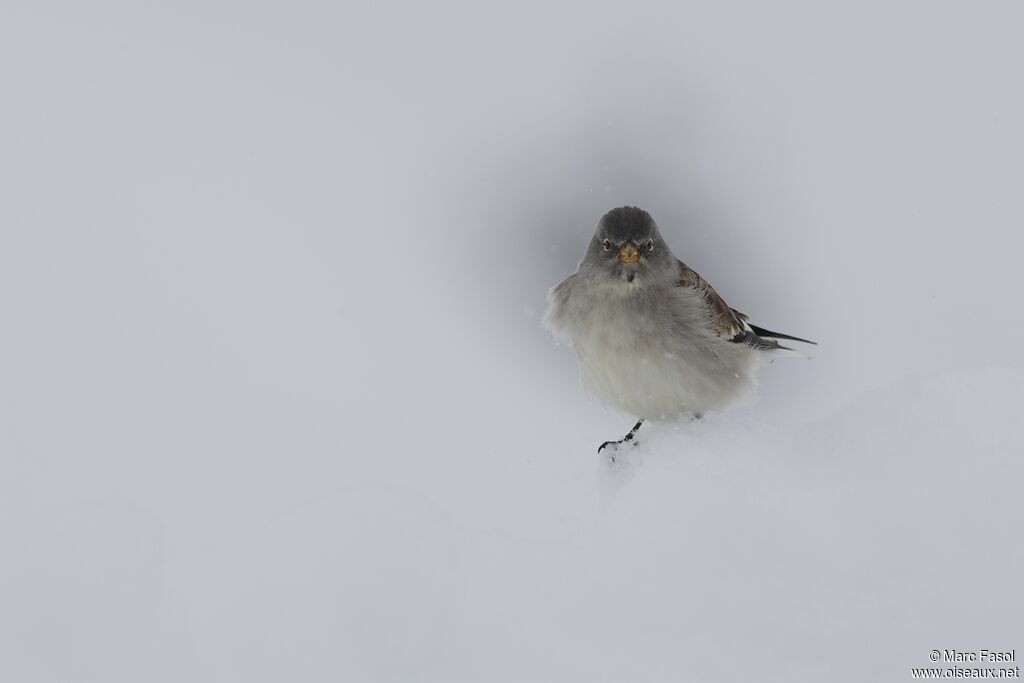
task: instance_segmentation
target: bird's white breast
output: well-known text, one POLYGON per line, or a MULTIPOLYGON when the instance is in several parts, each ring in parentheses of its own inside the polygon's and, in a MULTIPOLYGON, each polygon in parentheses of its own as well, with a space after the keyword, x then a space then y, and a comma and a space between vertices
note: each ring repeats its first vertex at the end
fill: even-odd
POLYGON ((549 328, 569 339, 576 353, 584 386, 608 405, 649 420, 673 420, 686 413, 698 413, 723 408, 749 395, 753 385, 754 355, 748 347, 721 339, 709 329, 701 293, 690 288, 676 287, 654 291, 609 289, 577 282, 569 279, 565 291, 554 290, 547 320, 549 328))

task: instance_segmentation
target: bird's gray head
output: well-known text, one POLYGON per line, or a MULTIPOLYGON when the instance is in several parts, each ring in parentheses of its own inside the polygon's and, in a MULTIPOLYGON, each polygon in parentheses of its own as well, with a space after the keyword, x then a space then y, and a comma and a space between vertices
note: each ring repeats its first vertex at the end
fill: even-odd
POLYGON ((642 209, 627 206, 611 210, 600 219, 593 238, 580 264, 580 271, 586 271, 589 275, 619 282, 625 287, 637 287, 657 284, 673 279, 678 271, 678 266, 675 258, 661 236, 658 226, 650 215, 642 209))

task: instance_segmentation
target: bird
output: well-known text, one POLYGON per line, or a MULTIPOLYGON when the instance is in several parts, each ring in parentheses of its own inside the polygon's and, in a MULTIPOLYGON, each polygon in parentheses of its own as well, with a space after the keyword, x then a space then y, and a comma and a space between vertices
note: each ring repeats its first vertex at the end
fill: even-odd
POLYGON ((623 444, 639 442, 634 438, 644 422, 673 422, 683 418, 700 419, 708 411, 721 411, 752 395, 755 371, 764 359, 778 353, 801 355, 777 340, 783 340, 812 344, 816 342, 753 325, 744 314, 730 307, 707 281, 673 254, 651 214, 637 207, 625 206, 609 210, 600 220, 575 273, 550 289, 544 324, 557 338, 567 341, 575 352, 584 388, 610 406, 639 418, 623 439, 601 443, 598 454, 609 447, 612 459, 623 444))

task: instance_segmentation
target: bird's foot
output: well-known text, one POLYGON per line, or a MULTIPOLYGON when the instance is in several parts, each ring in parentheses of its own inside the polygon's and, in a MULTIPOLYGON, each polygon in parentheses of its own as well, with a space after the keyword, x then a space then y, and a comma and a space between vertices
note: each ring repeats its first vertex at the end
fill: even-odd
POLYGON ((601 444, 598 449, 599 455, 607 449, 607 456, 610 461, 614 462, 623 445, 629 443, 634 447, 639 445, 639 441, 631 439, 623 439, 616 441, 608 441, 601 444))
POLYGON ((609 459, 614 462, 616 456, 623 444, 630 443, 635 446, 640 443, 635 439, 635 435, 643 422, 641 418, 634 426, 622 439, 615 441, 607 441, 601 444, 597 450, 600 455, 607 447, 609 450, 609 459))

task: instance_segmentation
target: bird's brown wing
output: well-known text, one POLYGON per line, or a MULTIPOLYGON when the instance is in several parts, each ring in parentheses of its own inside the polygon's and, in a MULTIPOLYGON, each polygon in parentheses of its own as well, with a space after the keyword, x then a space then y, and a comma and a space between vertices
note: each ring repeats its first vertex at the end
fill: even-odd
POLYGON ((747 315, 729 307, 722 297, 714 290, 712 286, 695 271, 679 260, 679 279, 676 286, 693 288, 702 293, 708 310, 709 323, 714 331, 721 337, 728 339, 742 338, 751 329, 746 325, 747 315))

